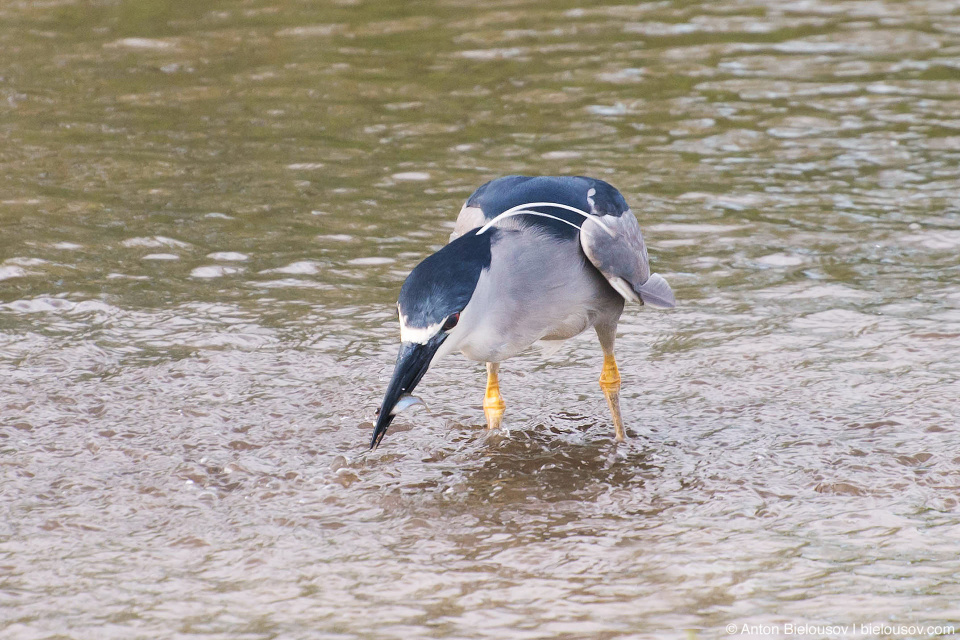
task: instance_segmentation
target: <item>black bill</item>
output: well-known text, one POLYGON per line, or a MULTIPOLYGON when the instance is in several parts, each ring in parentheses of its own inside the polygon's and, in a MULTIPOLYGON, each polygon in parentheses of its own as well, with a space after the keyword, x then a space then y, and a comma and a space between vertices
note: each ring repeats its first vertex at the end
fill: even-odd
POLYGON ((370 448, 374 449, 379 445, 394 417, 393 410, 400 398, 412 392, 426 372, 435 353, 446 338, 446 334, 441 333, 431 338, 425 345, 406 341, 401 344, 392 378, 389 384, 382 402, 372 438, 370 448))

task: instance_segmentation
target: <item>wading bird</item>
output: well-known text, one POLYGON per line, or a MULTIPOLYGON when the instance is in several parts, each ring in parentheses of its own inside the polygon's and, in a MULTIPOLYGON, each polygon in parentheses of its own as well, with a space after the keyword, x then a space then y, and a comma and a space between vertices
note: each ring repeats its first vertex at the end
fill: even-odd
POLYGON ((483 407, 489 429, 499 428, 505 408, 498 381, 500 363, 540 341, 548 349, 594 326, 602 348, 604 361, 599 383, 611 411, 617 442, 625 438, 619 403, 620 377, 614 354, 616 328, 626 300, 668 309, 676 305, 673 293, 665 278, 650 273, 647 250, 637 220, 619 191, 604 181, 583 177, 542 177, 508 176, 486 183, 472 194, 461 210, 449 243, 415 267, 401 287, 398 303, 401 343, 395 368, 381 405, 370 447, 377 448, 397 412, 418 400, 409 396, 433 362, 450 352, 460 351, 469 359, 486 363, 488 377, 483 407))

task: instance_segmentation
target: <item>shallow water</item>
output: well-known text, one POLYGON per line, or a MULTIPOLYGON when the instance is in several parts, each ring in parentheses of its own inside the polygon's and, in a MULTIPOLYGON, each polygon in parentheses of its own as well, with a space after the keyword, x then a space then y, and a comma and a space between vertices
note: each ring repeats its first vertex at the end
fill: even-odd
MULTIPOLYGON (((960 13, 953 2, 664 2, 636 5, 440 0, 414 3, 182 2, 52 2, 0 6, 0 634, 5 638, 722 638, 745 625, 906 624, 960 626, 960 453, 960 268, 960 13), (677 310, 628 309, 617 341, 629 442, 617 447, 597 380, 601 357, 595 338, 586 334, 545 360, 534 352, 504 364, 507 433, 488 435, 482 426, 482 367, 455 356, 430 371, 419 389, 431 412, 400 416, 377 452, 364 452, 397 348, 396 294, 407 271, 446 240, 462 201, 483 181, 509 173, 594 175, 618 185, 641 219, 655 269, 670 279, 680 301, 677 310)), ((855 637, 930 636, 868 631, 855 637)))

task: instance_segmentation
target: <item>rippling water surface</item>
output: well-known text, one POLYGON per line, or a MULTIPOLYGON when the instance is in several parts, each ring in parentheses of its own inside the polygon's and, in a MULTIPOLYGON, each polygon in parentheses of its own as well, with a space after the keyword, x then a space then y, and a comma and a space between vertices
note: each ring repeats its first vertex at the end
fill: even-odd
POLYGON ((5 638, 723 638, 727 624, 960 624, 960 424, 960 10, 954 2, 664 2, 637 4, 441 0, 405 3, 98 1, 4 2, 0 15, 0 633, 5 638), (617 447, 597 379, 601 357, 594 337, 586 334, 545 360, 535 352, 507 362, 502 373, 509 432, 489 436, 482 425, 482 367, 455 356, 430 371, 420 388, 431 412, 400 417, 377 452, 364 452, 397 345, 396 294, 407 271, 446 240, 460 204, 480 183, 506 173, 594 175, 618 185, 640 217, 655 269, 669 278, 680 301, 676 311, 627 310, 618 341, 629 442, 617 447))

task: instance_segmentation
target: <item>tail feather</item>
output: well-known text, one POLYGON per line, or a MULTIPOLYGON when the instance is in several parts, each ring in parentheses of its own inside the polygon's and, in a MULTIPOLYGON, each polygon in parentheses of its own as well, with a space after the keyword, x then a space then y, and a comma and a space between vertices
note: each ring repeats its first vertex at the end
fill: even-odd
POLYGON ((657 273, 652 273, 645 283, 635 288, 643 302, 654 307, 663 308, 674 308, 676 304, 675 296, 671 288, 665 279, 657 273))

